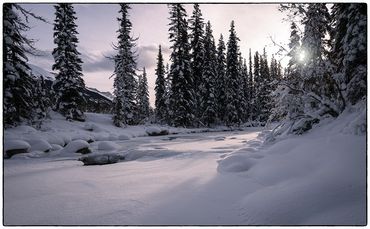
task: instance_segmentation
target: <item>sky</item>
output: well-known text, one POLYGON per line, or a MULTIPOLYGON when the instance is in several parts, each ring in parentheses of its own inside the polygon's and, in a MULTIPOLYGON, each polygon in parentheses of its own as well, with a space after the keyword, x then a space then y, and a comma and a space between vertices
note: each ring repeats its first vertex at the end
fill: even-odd
MULTIPOLYGON (((241 52, 244 58, 248 58, 249 50, 262 52, 265 46, 270 60, 272 54, 277 52, 279 48, 272 43, 271 36, 277 43, 287 44, 290 32, 288 23, 283 20, 285 15, 278 11, 278 4, 199 4, 206 23, 210 19, 216 43, 222 33, 226 44, 229 36, 230 23, 234 19, 236 32, 240 40, 239 44, 241 52)), ((81 53, 83 74, 86 86, 96 88, 100 90, 113 92, 113 62, 107 57, 115 54, 113 46, 117 41, 117 32, 119 24, 117 20, 119 8, 118 4, 74 4, 77 18, 76 22, 79 35, 78 51, 81 53)), ((133 26, 132 35, 138 38, 136 50, 138 56, 137 65, 139 69, 146 68, 148 79, 150 102, 153 107, 155 99, 154 93, 156 60, 158 51, 158 45, 162 46, 165 62, 169 64, 170 44, 168 37, 169 12, 167 4, 131 4, 130 17, 133 26)), ((37 4, 21 4, 28 10, 47 19, 50 23, 46 23, 32 19, 29 21, 31 28, 26 35, 30 38, 37 40, 35 46, 44 56, 29 57, 30 63, 51 71, 53 60, 51 53, 55 46, 53 42, 53 34, 54 8, 52 4, 41 3, 37 4)), ((193 4, 184 4, 189 18, 193 10, 193 4)), ((286 58, 282 60, 282 64, 286 63, 286 58)))

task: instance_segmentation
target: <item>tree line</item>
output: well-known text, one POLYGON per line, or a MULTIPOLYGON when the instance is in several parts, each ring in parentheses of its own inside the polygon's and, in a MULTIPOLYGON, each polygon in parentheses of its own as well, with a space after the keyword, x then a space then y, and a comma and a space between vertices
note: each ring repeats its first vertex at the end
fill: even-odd
POLYGON ((266 122, 271 112, 273 106, 272 93, 282 76, 282 66, 273 56, 269 66, 265 49, 261 56, 257 51, 253 57, 249 54, 249 68, 241 53, 234 21, 230 23, 229 38, 226 45, 222 33, 217 44, 214 38, 211 23, 204 21, 199 4, 195 4, 191 17, 187 19, 187 14, 182 4, 169 4, 170 18, 169 38, 172 43, 171 47, 170 66, 168 71, 165 70, 161 48, 159 47, 156 72, 156 108, 155 113, 157 122, 178 126, 193 127, 223 125, 234 126, 249 122, 257 122, 262 124, 266 122))
MULTIPOLYGON (((171 43, 170 63, 165 65, 160 44, 157 59, 155 90, 155 110, 150 109, 146 68, 138 70, 135 49, 137 39, 131 36, 132 24, 129 18, 129 4, 120 4, 117 35, 116 54, 111 58, 114 62, 114 97, 112 110, 114 126, 122 126, 140 124, 150 120, 157 123, 188 127, 210 127, 218 125, 239 126, 245 123, 263 125, 270 121, 284 120, 281 130, 288 130, 297 133, 303 133, 324 117, 337 117, 347 108, 366 98, 366 4, 334 4, 330 15, 326 4, 314 4, 289 4, 281 5, 280 9, 299 18, 299 25, 292 21, 290 42, 286 52, 290 62, 284 71, 273 55, 269 61, 265 50, 252 54, 250 49, 248 61, 242 56, 234 21, 230 25, 229 36, 226 44, 222 33, 216 44, 210 21, 205 23, 199 4, 194 4, 192 15, 188 19, 184 6, 180 4, 168 4, 169 12, 169 39, 171 43), (306 53, 304 60, 298 59, 302 52, 306 53), (302 24, 304 32, 298 31, 302 24)), ((21 34, 29 28, 16 13, 18 9, 22 14, 45 20, 15 4, 4 4, 4 121, 6 125, 13 126, 25 120, 42 121, 50 107, 64 115, 69 120, 85 121, 86 102, 80 90, 86 86, 83 81, 80 54, 77 50, 77 27, 75 23, 76 15, 72 4, 63 3, 55 5, 54 40, 56 47, 53 51, 55 63, 52 68, 57 73, 52 91, 45 91, 41 80, 35 80, 28 68, 26 53, 32 45, 32 41, 21 34)))

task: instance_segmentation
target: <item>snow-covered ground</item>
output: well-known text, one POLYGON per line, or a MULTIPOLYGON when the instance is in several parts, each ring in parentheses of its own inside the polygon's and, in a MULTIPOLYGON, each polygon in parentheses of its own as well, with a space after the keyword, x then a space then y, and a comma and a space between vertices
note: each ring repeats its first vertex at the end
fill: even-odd
POLYGON ((53 113, 53 121, 46 123, 41 132, 25 126, 5 131, 5 146, 7 141, 20 141, 29 148, 30 153, 16 155, 4 161, 4 225, 316 225, 364 225, 366 221, 366 135, 353 135, 350 123, 359 118, 359 113, 346 113, 334 121, 328 121, 305 135, 278 139, 274 142, 264 143, 264 139, 269 133, 268 129, 251 128, 243 131, 210 132, 154 126, 144 126, 124 128, 113 127, 109 115, 88 114, 87 123, 66 122, 59 116, 53 113), (86 145, 87 140, 93 154, 116 153, 125 156, 125 160, 115 164, 88 166, 77 160, 82 155, 71 152, 86 145), (147 131, 166 129, 175 134, 160 136, 148 136, 147 131), (51 147, 51 151, 46 153, 39 150, 51 147))

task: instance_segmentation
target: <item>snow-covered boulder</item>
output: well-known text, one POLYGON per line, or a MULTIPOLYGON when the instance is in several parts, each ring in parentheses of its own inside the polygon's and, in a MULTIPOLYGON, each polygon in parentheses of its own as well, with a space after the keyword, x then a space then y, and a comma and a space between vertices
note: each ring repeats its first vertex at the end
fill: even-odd
POLYGON ((67 144, 67 145, 63 150, 63 152, 78 153, 84 154, 91 153, 91 150, 89 148, 89 143, 83 140, 74 140, 67 144))
POLYGON ((29 140, 28 142, 31 146, 30 152, 37 151, 48 152, 53 148, 46 140, 42 139, 37 139, 39 140, 29 140))
POLYGON ((51 144, 52 148, 52 151, 55 151, 63 149, 63 147, 59 145, 55 144, 51 144))
POLYGON ((119 148, 120 146, 117 144, 113 142, 109 141, 101 141, 103 142, 99 142, 98 145, 98 150, 115 150, 119 148))
POLYGON ((124 157, 118 154, 112 153, 107 153, 103 154, 94 154, 82 157, 77 160, 84 162, 84 165, 98 165, 111 164, 119 162, 119 161, 124 159, 124 157))
POLYGON ((118 140, 128 140, 131 138, 129 136, 125 134, 122 134, 118 136, 118 140))
POLYGON ((170 132, 166 129, 162 129, 158 127, 152 126, 146 128, 146 133, 150 136, 155 136, 168 135, 169 133, 170 132))
POLYGON ((77 134, 73 136, 72 135, 72 140, 83 140, 89 143, 91 143, 95 141, 95 137, 89 134, 77 133, 79 134, 77 134))
POLYGON ((11 158, 13 155, 18 154, 24 153, 28 153, 30 148, 31 148, 30 144, 25 141, 21 140, 10 140, 4 142, 4 152, 5 150, 4 158, 11 158))

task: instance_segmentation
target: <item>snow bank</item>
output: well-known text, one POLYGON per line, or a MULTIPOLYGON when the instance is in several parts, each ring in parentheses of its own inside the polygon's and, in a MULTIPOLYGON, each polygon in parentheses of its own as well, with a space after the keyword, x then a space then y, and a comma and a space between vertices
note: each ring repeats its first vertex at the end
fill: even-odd
MULTIPOLYGON (((241 214, 245 216, 245 224, 252 225, 365 225, 366 218, 366 138, 356 132, 346 131, 348 128, 353 129, 365 120, 362 112, 346 112, 335 120, 328 120, 309 132, 301 136, 290 135, 290 137, 280 138, 266 144, 258 151, 240 150, 218 161, 218 172, 228 172, 245 178, 246 186, 255 182, 261 185, 258 190, 245 195, 241 200, 239 206, 241 214)), ((254 148, 257 144, 253 141, 249 141, 246 146, 254 148)), ((261 135, 268 136, 268 132, 261 135)))

